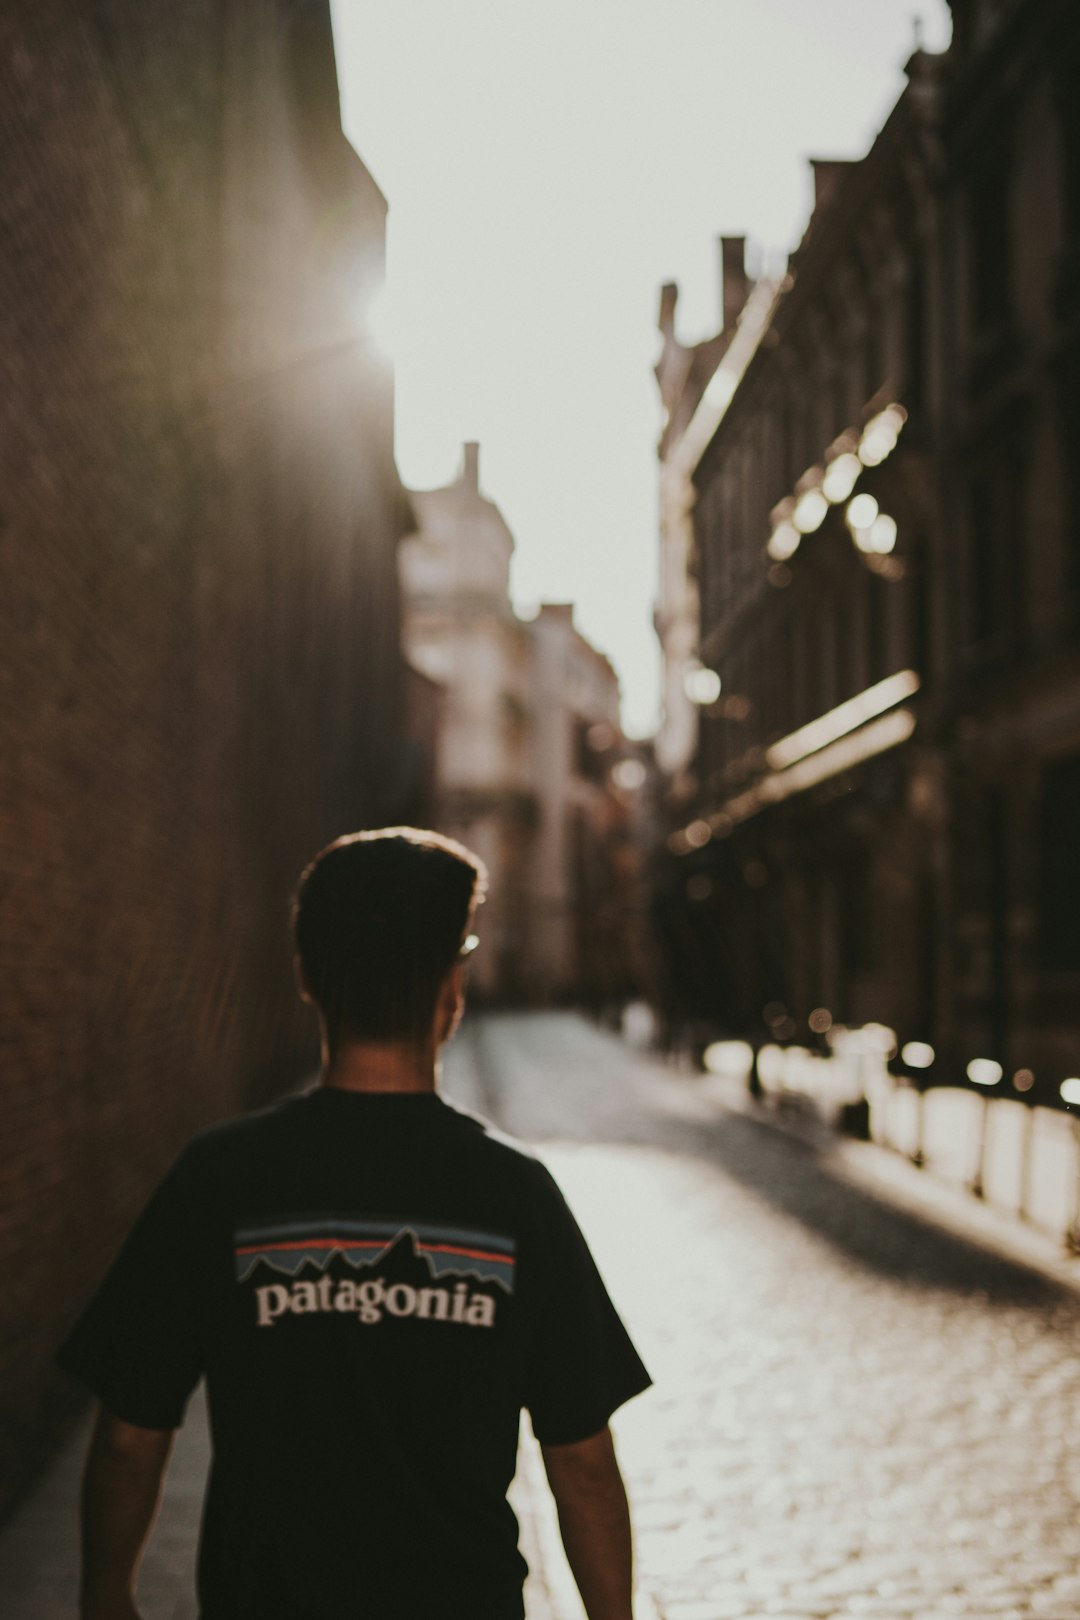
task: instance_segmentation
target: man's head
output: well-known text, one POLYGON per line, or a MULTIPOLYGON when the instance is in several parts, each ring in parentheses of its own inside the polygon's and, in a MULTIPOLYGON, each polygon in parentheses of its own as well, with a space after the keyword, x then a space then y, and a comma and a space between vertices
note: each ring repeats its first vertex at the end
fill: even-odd
POLYGON ((442 991, 461 956, 474 912, 487 887, 483 863, 463 846, 434 832, 397 827, 344 836, 323 849, 303 872, 293 904, 293 933, 303 986, 322 1014, 331 1051, 344 1042, 405 1041, 420 1045, 430 1037, 442 991))

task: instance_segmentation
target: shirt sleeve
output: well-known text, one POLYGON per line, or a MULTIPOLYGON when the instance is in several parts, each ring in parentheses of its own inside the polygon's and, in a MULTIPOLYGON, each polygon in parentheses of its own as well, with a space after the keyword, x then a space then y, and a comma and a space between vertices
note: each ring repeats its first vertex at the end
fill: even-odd
POLYGON ((134 1425, 154 1429, 173 1429, 182 1424, 186 1403, 203 1371, 196 1279, 198 1227, 188 1153, 181 1156, 150 1199, 101 1284, 56 1355, 60 1366, 89 1387, 112 1414, 134 1425))
POLYGON ((527 1361, 525 1401, 537 1439, 545 1444, 571 1444, 602 1431, 615 1409, 650 1386, 652 1382, 611 1300, 581 1230, 553 1179, 542 1169, 545 1186, 541 1231, 538 1237, 530 1289, 532 1324, 527 1361))

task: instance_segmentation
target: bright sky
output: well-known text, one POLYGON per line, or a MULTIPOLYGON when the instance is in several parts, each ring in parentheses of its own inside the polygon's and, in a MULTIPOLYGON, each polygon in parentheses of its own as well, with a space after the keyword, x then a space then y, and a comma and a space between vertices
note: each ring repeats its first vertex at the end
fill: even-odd
POLYGON ((650 625, 656 578, 658 404, 652 370, 659 351, 656 316, 660 283, 680 282, 679 337, 693 341, 719 326, 718 234, 747 234, 772 256, 795 245, 807 218, 810 187, 806 156, 862 156, 899 93, 919 11, 927 49, 943 49, 950 32, 946 0, 332 0, 346 131, 390 201, 387 338, 396 367, 398 465, 411 488, 435 487, 457 476, 464 440, 481 441, 481 488, 499 505, 517 540, 511 588, 524 611, 541 599, 576 601, 578 626, 614 660, 623 686, 624 722, 635 735, 650 732, 658 717, 658 648, 650 625))

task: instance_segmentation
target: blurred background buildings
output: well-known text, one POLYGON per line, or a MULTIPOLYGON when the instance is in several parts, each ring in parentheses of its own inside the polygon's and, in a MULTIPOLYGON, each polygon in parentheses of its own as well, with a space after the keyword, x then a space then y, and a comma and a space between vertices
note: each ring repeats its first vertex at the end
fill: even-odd
MULTIPOLYGON (((670 779, 671 834, 657 901, 670 1016, 752 1039, 812 1040, 835 1023, 879 1022, 936 1053, 926 1078, 960 1078, 973 1058, 1001 1066, 1005 1084, 1049 1102, 1076 1066, 1080 995, 1080 695, 1077 360, 1080 127, 1071 86, 1080 57, 1080 16, 1059 0, 1007 5, 956 3, 954 44, 942 57, 915 51, 905 91, 871 150, 860 162, 814 161, 815 211, 784 277, 755 284, 736 320, 725 292, 724 329, 717 343, 684 350, 673 334, 675 288, 662 291, 659 383, 668 423, 660 445, 662 593, 657 616, 668 668, 667 707, 657 746, 670 779)), ((738 243, 725 241, 725 291, 739 284, 738 243)))
POLYGON ((468 443, 461 478, 447 487, 411 495, 419 527, 400 547, 406 604, 405 641, 411 663, 440 689, 434 756, 433 820, 440 828, 478 851, 488 866, 491 887, 481 918, 482 947, 472 967, 472 992, 485 1000, 534 1005, 573 1001, 600 1008, 640 992, 643 980, 630 917, 640 912, 640 864, 631 835, 634 789, 619 786, 641 768, 621 734, 618 681, 610 663, 574 628, 572 604, 544 603, 532 621, 516 616, 509 596, 509 568, 514 541, 496 505, 479 492, 479 445, 468 443))

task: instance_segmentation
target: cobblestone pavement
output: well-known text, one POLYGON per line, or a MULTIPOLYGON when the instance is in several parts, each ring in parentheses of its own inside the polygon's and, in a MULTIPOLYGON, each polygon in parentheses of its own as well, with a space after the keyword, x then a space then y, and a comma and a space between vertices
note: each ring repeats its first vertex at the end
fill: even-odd
MULTIPOLYGON (((851 1180, 827 1147, 796 1141, 739 1114, 719 1113, 705 1088, 568 1014, 466 1021, 449 1069, 455 1084, 508 1131, 539 1143, 587 1231, 615 1297, 656 1380, 656 1389, 626 1407, 614 1425, 633 1495, 642 1591, 661 1620, 833 1620, 862 1615, 894 1620, 1080 1618, 1080 1301, 1073 1292, 851 1180)), ((557 1587, 550 1598, 561 1620, 582 1611, 557 1587)))
MULTIPOLYGON (((1080 1620, 1080 1356, 1080 1300, 1075 1292, 923 1217, 898 1194, 853 1181, 829 1145, 795 1140, 721 1107, 702 1079, 672 1070, 568 1013, 467 1019, 447 1062, 447 1090, 520 1137, 538 1142, 575 1208, 657 1386, 616 1416, 617 1442, 631 1485, 637 1536, 641 1620, 847 1620, 860 1614, 891 1620, 1080 1620)), ((4 1620, 73 1620, 75 1500, 83 1439, 77 1435, 0 1540, 0 1613, 4 1620)), ((168 1496, 139 1585, 146 1620, 192 1620, 191 1575, 207 1449, 204 1416, 197 1402, 170 1471, 168 1496)), ((529 1620, 582 1620, 562 1554, 535 1444, 525 1441, 515 1496, 533 1574, 527 1589, 529 1620)))

